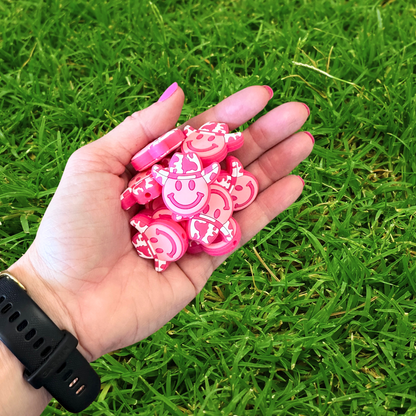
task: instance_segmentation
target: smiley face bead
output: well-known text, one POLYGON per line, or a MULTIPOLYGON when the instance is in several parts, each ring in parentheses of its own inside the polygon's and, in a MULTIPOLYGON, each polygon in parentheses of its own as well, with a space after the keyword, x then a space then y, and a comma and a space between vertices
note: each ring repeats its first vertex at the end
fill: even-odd
POLYGON ((209 122, 202 125, 199 129, 195 129, 190 126, 185 126, 184 131, 186 138, 182 145, 181 149, 183 153, 193 152, 197 154, 201 160, 204 166, 206 166, 213 162, 220 162, 226 157, 227 153, 235 150, 242 146, 244 141, 243 134, 239 132, 230 134, 228 126, 224 123, 209 122))
POLYGON ((184 219, 190 218, 204 209, 210 197, 210 184, 215 181, 220 171, 220 165, 214 162, 203 170, 200 158, 193 152, 185 154, 181 153, 175 153, 172 157, 169 163, 169 168, 163 168, 157 164, 152 167, 152 173, 154 178, 162 187, 162 196, 166 207, 170 209, 175 214, 171 217, 177 221, 184 219))

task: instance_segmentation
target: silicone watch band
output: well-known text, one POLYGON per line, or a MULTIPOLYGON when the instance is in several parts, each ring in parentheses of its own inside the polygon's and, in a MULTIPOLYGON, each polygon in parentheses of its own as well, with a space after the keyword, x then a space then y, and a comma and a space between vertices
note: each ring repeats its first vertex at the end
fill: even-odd
POLYGON ((78 341, 73 335, 66 331, 61 331, 28 295, 23 285, 7 272, 0 272, 0 339, 25 367, 24 377, 35 388, 45 387, 48 392, 64 407, 70 412, 77 413, 88 407, 97 396, 100 390, 100 379, 88 362, 76 348, 78 341))

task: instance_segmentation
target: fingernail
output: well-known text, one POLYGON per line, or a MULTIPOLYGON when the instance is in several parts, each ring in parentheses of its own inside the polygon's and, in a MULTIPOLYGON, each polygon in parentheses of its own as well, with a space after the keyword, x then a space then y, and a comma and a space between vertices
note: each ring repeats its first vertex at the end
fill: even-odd
POLYGON ((173 93, 177 90, 178 86, 177 82, 175 82, 169 86, 164 92, 159 99, 158 102, 162 102, 166 100, 173 95, 173 93))
POLYGON ((273 97, 274 93, 271 87, 266 85, 263 85, 264 88, 267 89, 268 92, 270 96, 269 100, 273 97))
POLYGON ((313 136, 310 132, 306 131, 304 133, 308 135, 311 139, 313 144, 315 143, 315 140, 313 136))
POLYGON ((302 103, 306 108, 308 112, 308 117, 310 114, 310 110, 308 106, 306 104, 302 103))
POLYGON ((302 183, 304 187, 305 183, 301 176, 298 176, 299 178, 302 182, 302 183))

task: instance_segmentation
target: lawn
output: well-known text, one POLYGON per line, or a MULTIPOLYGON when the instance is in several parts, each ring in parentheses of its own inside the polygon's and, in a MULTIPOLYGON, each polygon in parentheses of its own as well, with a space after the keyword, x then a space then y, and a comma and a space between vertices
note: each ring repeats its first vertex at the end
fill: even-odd
MULTIPOLYGON (((415 138, 416 86, 416 6, 409 0, 273 0, 251 1, 31 0, 0 0, 0 267, 5 269, 27 250, 59 182, 67 159, 77 148, 105 134, 128 115, 153 103, 172 82, 177 81, 187 96, 180 123, 246 86, 267 83, 276 91, 266 110, 288 101, 302 101, 312 110, 305 127, 317 139, 313 152, 294 173, 303 176, 306 185, 300 199, 221 265, 195 300, 154 335, 130 347, 102 357, 92 364, 103 380, 101 395, 82 415, 249 415, 386 415, 415 415, 416 411, 416 219, 416 142, 415 138)), ((42 415, 68 415, 53 400, 42 415)))

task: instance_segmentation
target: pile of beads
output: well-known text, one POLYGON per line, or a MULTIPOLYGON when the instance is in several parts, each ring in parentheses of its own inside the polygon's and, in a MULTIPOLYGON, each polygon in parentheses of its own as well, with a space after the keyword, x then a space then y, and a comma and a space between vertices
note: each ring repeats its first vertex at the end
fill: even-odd
POLYGON ((128 187, 121 195, 121 204, 123 209, 127 210, 137 203, 146 206, 129 222, 138 231, 131 240, 140 257, 154 259, 156 271, 160 272, 165 270, 171 262, 179 260, 186 252, 193 254, 205 252, 211 255, 223 255, 233 251, 240 241, 241 233, 239 225, 232 216, 234 212, 244 209, 254 201, 258 192, 258 183, 255 177, 244 169, 240 161, 232 156, 227 157, 227 153, 240 148, 244 142, 243 133, 230 133, 226 123, 208 122, 198 129, 186 126, 183 131, 176 129, 172 130, 155 140, 132 157, 131 164, 139 173, 130 180, 128 187), (225 159, 226 169, 222 170, 220 164, 225 159))

